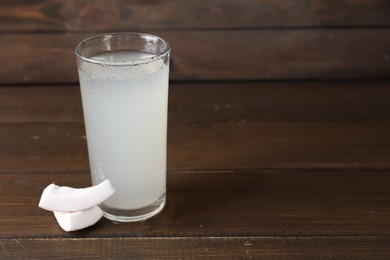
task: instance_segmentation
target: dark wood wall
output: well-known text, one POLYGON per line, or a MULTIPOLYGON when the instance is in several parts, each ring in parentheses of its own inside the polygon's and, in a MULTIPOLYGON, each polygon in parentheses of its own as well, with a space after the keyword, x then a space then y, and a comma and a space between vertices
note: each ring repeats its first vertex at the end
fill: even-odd
POLYGON ((176 81, 221 80, 253 80, 382 79, 390 77, 390 1, 386 0, 232 0, 130 0, 16 0, 12 1, 0 0, 0 84, 6 85, 13 84, 77 83, 77 75, 73 51, 76 44, 84 38, 105 32, 120 31, 140 31, 156 34, 168 40, 172 46, 172 68, 171 79, 176 81))

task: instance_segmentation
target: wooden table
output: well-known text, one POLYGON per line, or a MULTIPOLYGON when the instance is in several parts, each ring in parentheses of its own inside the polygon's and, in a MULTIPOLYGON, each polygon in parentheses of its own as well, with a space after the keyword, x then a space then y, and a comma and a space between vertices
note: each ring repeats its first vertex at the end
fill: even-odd
POLYGON ((252 259, 267 257, 306 259, 321 258, 390 258, 390 1, 341 0, 336 4, 326 0, 278 1, 257 0, 165 1, 111 1, 43 0, 39 1, 3 1, 0 5, 0 159, 0 259, 153 259, 157 258, 252 259), (76 187, 85 187, 91 185, 83 117, 73 51, 76 42, 92 35, 112 30, 117 31, 135 30, 156 33, 172 44, 172 64, 169 100, 167 206, 158 216, 144 222, 115 224, 105 219, 85 230, 67 233, 58 226, 53 214, 37 207, 42 190, 51 183, 76 187))
POLYGON ((4 87, 0 89, 1 118, 0 137, 0 235, 0 257, 72 258, 95 257, 109 258, 202 257, 233 259, 241 257, 256 258, 260 256, 329 257, 355 256, 390 257, 390 125, 388 121, 390 114, 390 82, 287 83, 201 83, 193 84, 171 83, 170 95, 168 149, 168 200, 166 208, 160 215, 141 223, 115 224, 103 218, 96 226, 78 232, 66 233, 59 228, 52 214, 37 207, 42 189, 51 182, 77 187, 90 186, 84 127, 78 86, 36 87, 4 87))

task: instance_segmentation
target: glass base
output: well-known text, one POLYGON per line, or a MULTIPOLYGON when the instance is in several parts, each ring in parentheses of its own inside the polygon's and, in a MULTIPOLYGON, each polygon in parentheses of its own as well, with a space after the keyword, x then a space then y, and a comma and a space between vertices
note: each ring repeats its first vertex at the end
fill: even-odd
POLYGON ((137 209, 131 210, 125 210, 108 207, 107 205, 103 204, 99 205, 103 212, 103 216, 108 219, 114 222, 132 222, 143 221, 152 217, 161 212, 165 205, 166 200, 166 196, 165 194, 158 199, 158 200, 151 204, 145 207, 137 209))

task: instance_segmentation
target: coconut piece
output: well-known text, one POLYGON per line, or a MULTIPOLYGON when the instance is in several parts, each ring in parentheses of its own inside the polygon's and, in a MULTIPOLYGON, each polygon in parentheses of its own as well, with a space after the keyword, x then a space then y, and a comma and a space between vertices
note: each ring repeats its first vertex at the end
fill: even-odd
POLYGON ((51 184, 46 187, 43 192, 39 203, 39 207, 50 211, 63 212, 74 212, 83 210, 94 207, 102 202, 112 195, 114 191, 111 184, 108 179, 95 186, 93 186, 86 188, 74 188, 63 186, 58 186, 54 184, 51 184))
POLYGON ((95 224, 100 220, 103 215, 103 211, 97 206, 95 206, 81 211, 73 212, 53 212, 56 219, 60 227, 64 230, 68 232, 70 231, 74 231, 86 228, 95 224))

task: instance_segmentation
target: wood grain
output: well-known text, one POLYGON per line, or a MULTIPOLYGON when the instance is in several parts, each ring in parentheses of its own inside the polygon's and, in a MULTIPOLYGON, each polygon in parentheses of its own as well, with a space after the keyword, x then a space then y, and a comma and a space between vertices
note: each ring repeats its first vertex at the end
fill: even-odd
MULTIPOLYGON (((388 169, 390 165, 390 140, 388 136, 390 129, 390 123, 373 122, 361 123, 339 123, 180 123, 170 123, 168 127, 168 168, 173 169, 306 169, 388 169)), ((45 172, 88 171, 87 149, 84 128, 83 124, 17 124, 1 124, 0 131, 0 171, 13 171, 17 172, 30 171, 45 172)))
MULTIPOLYGON (((329 116, 320 115, 324 121, 301 122, 285 122, 286 117, 281 117, 278 122, 257 121, 249 122, 212 119, 201 121, 170 121, 169 137, 168 205, 160 215, 145 222, 132 224, 114 224, 104 218, 95 226, 78 232, 66 233, 59 228, 52 214, 36 207, 43 188, 50 183, 79 187, 90 186, 83 123, 74 121, 75 115, 80 111, 75 104, 80 101, 77 88, 11 88, 3 89, 6 111, 12 111, 12 106, 21 107, 17 114, 21 118, 4 120, 0 128, 0 228, 1 240, 0 257, 5 258, 48 258, 73 256, 82 258, 91 257, 117 257, 193 256, 208 258, 234 259, 246 256, 253 258, 276 256, 300 259, 318 257, 360 257, 385 258, 389 255, 390 205, 389 142, 387 137, 390 126, 386 120, 359 116, 357 121, 330 121, 329 116), (36 122, 28 122, 28 113, 45 111, 36 122), (56 114, 62 118, 53 123, 56 114), (65 104, 72 99, 68 111, 65 104), (52 102, 43 102, 49 97, 52 102)), ((386 83, 362 84, 341 83, 321 88, 310 85, 275 85, 270 83, 260 86, 255 83, 242 84, 250 97, 255 93, 268 93, 272 96, 287 95, 279 103, 288 97, 299 98, 310 108, 313 96, 322 96, 319 112, 336 103, 337 110, 358 107, 373 112, 386 111, 386 83), (292 89, 301 92, 294 96, 292 89), (352 104, 342 105, 350 100, 352 104)), ((206 83, 190 85, 178 84, 177 98, 189 99, 191 94, 200 100, 205 100, 204 93, 230 104, 237 95, 238 86, 206 83), (220 87, 230 93, 218 98, 220 87)), ((203 116, 189 103, 188 112, 194 118, 203 116)), ((254 114, 260 104, 249 98, 249 106, 256 106, 254 114)), ((312 117, 318 113, 314 110, 306 112, 312 117)), ((246 98, 242 97, 236 104, 245 103, 246 98)), ((294 112, 299 119, 303 110, 294 112)), ((175 106, 180 109, 182 103, 176 101, 175 106)), ((347 109, 343 117, 348 118, 347 109)))
POLYGON ((0 251, 0 257, 4 258, 43 259, 64 259, 73 258, 135 259, 145 258, 181 259, 195 258, 199 259, 250 259, 276 257, 280 258, 299 259, 330 258, 352 258, 365 259, 369 256, 376 259, 384 259, 390 257, 388 250, 390 245, 387 237, 372 236, 368 237, 292 237, 284 236, 282 237, 234 237, 170 238, 165 237, 159 238, 107 238, 91 239, 87 238, 71 239, 1 239, 4 251, 0 251))
POLYGON ((1 105, 0 112, 0 123, 47 123, 51 122, 58 123, 83 123, 83 116, 80 90, 78 85, 72 85, 74 86, 69 86, 23 87, 18 86, 14 87, 0 87, 0 101, 1 105))
POLYGON ((0 178, 1 183, 0 198, 0 232, 2 239, 41 238, 52 238, 165 237, 220 237, 271 236, 335 236, 390 236, 390 177, 389 170, 380 171, 370 170, 319 170, 305 171, 301 170, 269 171, 257 170, 189 171, 169 171, 167 181, 167 206, 159 215, 144 222, 115 224, 103 218, 96 226, 84 230, 68 233, 61 230, 51 212, 38 208, 38 203, 42 190, 50 183, 75 187, 85 187, 90 185, 90 177, 88 172, 78 173, 1 173, 0 178))
MULTIPOLYGON (((388 44, 390 40, 390 29, 334 30, 295 30, 281 31, 277 30, 253 31, 201 31, 179 32, 156 32, 172 44, 172 61, 171 80, 264 80, 287 79, 340 79, 389 78, 390 67, 388 44)), ((75 60, 73 51, 76 44, 83 39, 93 34, 7 34, 0 37, 0 41, 3 50, 0 54, 0 64, 3 69, 0 72, 1 83, 5 84, 28 83, 73 83, 78 81, 75 60)))
POLYGON ((0 259, 104 259, 155 258, 247 259, 270 258, 315 259, 319 258, 390 259, 390 119, 389 85, 390 73, 390 0, 299 0, 276 1, 260 0, 214 0, 208 1, 182 0, 95 0, 34 0, 0 1, 0 4, 0 144, 0 259), (82 188, 90 185, 88 158, 77 73, 73 50, 76 44, 87 37, 108 31, 140 31, 160 35, 172 45, 168 141, 167 205, 159 215, 144 222, 115 224, 104 218, 88 229, 69 233, 60 229, 52 213, 37 207, 42 190, 51 183, 82 188))
POLYGON ((169 118, 171 122, 284 122, 348 122, 389 121, 390 117, 390 82, 356 82, 284 82, 262 83, 263 82, 242 83, 238 82, 234 83, 205 83, 183 84, 170 84, 169 107, 169 118))
POLYGON ((102 31, 144 30, 157 29, 162 30, 203 28, 207 29, 281 27, 306 27, 317 26, 321 27, 334 26, 390 26, 390 20, 388 14, 390 10, 390 5, 387 0, 366 1, 362 0, 352 1, 345 0, 337 1, 315 0, 304 0, 297 2, 292 0, 286 1, 246 0, 237 2, 232 0, 214 0, 205 2, 192 0, 186 1, 177 0, 165 1, 133 1, 117 0, 109 1, 105 0, 91 1, 64 0, 54 1, 47 0, 33 1, 1 1, 0 6, 0 31, 5 32, 15 31, 32 32, 49 31, 53 32, 102 31))
MULTIPOLYGON (((169 122, 237 122, 332 122, 379 122, 390 121, 390 103, 388 99, 390 95, 390 81, 374 82, 338 82, 332 81, 330 82, 275 82, 271 83, 253 82, 244 83, 240 82, 198 83, 171 83, 169 94, 169 122)), ((17 87, 9 86, 0 88, 0 123, 83 123, 82 108, 79 85, 70 86, 24 87, 17 87)))

